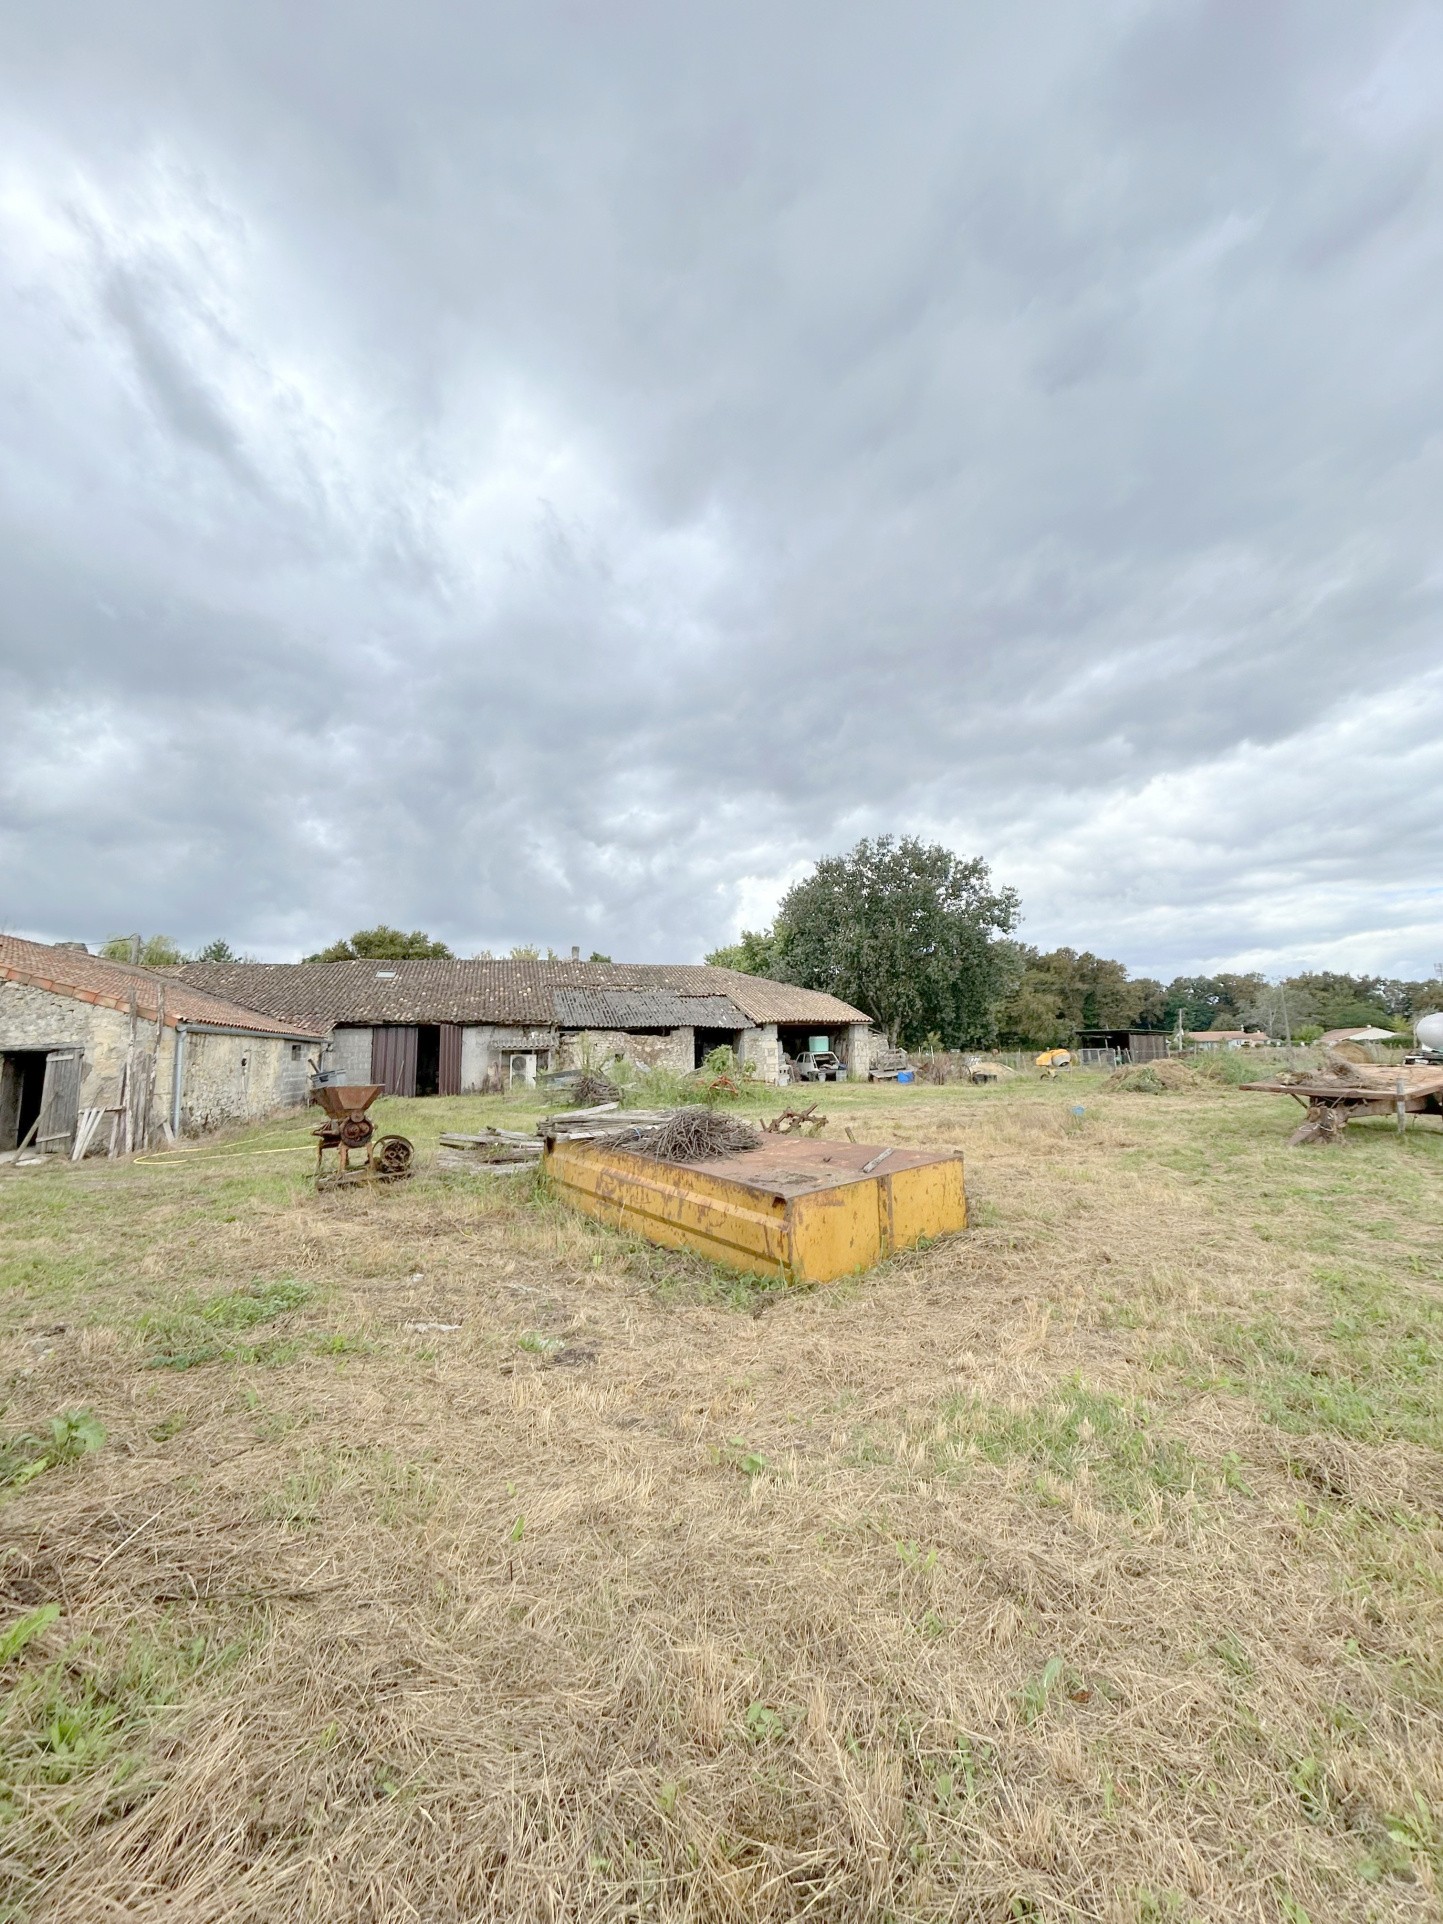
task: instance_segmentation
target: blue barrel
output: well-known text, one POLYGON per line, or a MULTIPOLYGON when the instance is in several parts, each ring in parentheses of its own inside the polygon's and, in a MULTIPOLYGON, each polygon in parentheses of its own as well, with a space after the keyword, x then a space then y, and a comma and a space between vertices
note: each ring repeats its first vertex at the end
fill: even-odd
POLYGON ((910 1069, 900 1071, 896 1077, 896 1082, 909 1084, 913 1083, 915 1079, 914 1072, 910 1069))

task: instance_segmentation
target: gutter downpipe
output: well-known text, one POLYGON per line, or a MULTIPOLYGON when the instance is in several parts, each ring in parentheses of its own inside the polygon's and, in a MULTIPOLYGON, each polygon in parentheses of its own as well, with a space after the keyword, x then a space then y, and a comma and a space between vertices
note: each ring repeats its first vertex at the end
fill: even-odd
POLYGON ((173 1081, 171 1111, 171 1127, 173 1136, 178 1138, 180 1131, 180 1122, 185 1053, 185 1042, 189 1026, 178 1021, 175 1026, 175 1049, 173 1061, 173 1081))

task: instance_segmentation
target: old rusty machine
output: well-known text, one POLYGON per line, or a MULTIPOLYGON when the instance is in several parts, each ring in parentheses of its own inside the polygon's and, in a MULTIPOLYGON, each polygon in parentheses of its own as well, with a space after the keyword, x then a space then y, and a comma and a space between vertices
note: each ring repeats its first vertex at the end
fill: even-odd
POLYGON ((313 1101, 323 1109, 326 1120, 313 1131, 318 1141, 316 1180, 318 1190, 369 1181, 393 1182, 407 1178, 413 1174, 414 1150, 410 1140, 400 1135, 375 1135, 375 1124, 366 1112, 382 1091, 383 1085, 322 1084, 314 1090, 313 1101), (327 1152, 333 1153, 335 1161, 327 1167, 327 1152), (361 1161, 352 1163, 352 1155, 360 1155, 361 1161))

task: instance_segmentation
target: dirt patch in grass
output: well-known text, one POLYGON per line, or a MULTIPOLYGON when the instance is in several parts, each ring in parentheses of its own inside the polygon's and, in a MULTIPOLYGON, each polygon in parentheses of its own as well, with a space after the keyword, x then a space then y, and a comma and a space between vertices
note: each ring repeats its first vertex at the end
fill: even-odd
POLYGON ((1435 1366, 1443 1134, 1374 1135, 1330 1160, 1285 1149, 1282 1104, 1195 1089, 1158 1104, 1098 1102, 1100 1084, 827 1091, 833 1134, 962 1147, 975 1211, 971 1232, 824 1291, 780 1293, 612 1234, 530 1192, 424 1166, 438 1130, 527 1112, 495 1102, 387 1104, 384 1120, 422 1145, 422 1176, 395 1191, 313 1196, 301 1123, 181 1164, 18 1173, 0 1186, 0 1278, 8 1284, 0 1442, 13 1466, 0 1553, 4 1901, 14 1919, 358 1920, 1213 1919, 1436 1918, 1443 1863, 1443 1568, 1435 1366))

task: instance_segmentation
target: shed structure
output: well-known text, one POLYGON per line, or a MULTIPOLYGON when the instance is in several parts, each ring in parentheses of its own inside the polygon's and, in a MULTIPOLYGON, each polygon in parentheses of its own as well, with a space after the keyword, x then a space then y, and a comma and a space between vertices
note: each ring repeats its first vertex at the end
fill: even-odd
POLYGON ((274 1017, 172 976, 90 955, 79 945, 48 945, 0 935, 0 1154, 28 1142, 42 1151, 63 1152, 73 1145, 80 1112, 101 1109, 129 1123, 129 1141, 137 1147, 156 1138, 165 1122, 177 1133, 199 1133, 225 1122, 254 1119, 307 1101, 310 1057, 318 1053, 324 1034, 307 1023, 274 1017))
POLYGON ((1081 1061, 1085 1063, 1107 1056, 1111 1061, 1139 1063, 1161 1058, 1168 1053, 1169 1034, 1165 1031, 1153 1031, 1099 1028, 1076 1031, 1074 1046, 1081 1061))
POLYGON ((693 1071, 711 1049, 725 1043, 766 1082, 779 1081, 784 1057, 815 1036, 825 1036, 855 1078, 865 1078, 872 1046, 871 1018, 832 995, 708 965, 622 964, 571 961, 449 959, 310 963, 196 963, 176 970, 179 980, 321 1031, 327 1036, 326 1066, 351 1080, 374 1082, 396 1095, 463 1094, 501 1087, 517 1075, 577 1066, 585 1040, 594 1059, 624 1056, 641 1067, 693 1071))

